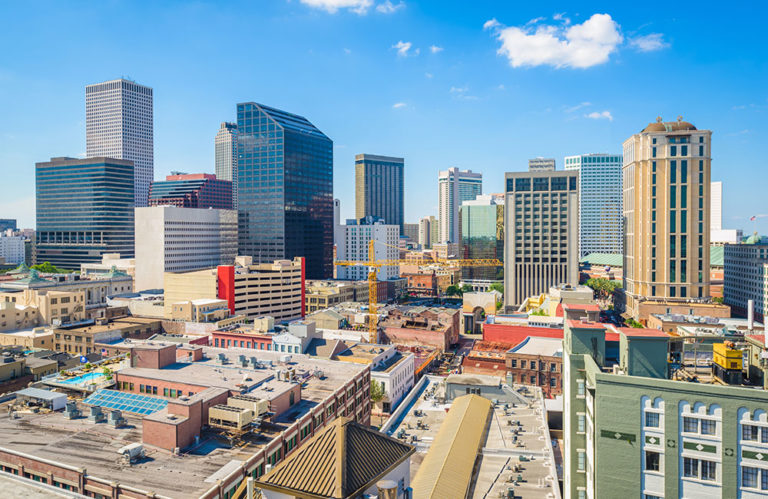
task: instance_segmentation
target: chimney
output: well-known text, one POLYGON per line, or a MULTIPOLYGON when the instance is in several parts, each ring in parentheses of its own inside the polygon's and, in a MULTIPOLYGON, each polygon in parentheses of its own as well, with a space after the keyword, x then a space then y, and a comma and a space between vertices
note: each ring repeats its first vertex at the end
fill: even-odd
POLYGON ((382 480, 376 483, 378 495, 378 499, 397 499, 397 483, 392 480, 382 480))

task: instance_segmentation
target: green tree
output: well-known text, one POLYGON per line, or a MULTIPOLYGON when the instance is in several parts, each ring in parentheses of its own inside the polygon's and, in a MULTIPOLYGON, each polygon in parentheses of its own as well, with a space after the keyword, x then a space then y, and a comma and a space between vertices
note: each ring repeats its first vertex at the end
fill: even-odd
POLYGON ((46 261, 41 264, 34 265, 29 268, 36 270, 41 273, 70 273, 71 271, 60 269, 50 263, 50 262, 46 261))
POLYGON ((462 295, 462 291, 458 286, 454 285, 451 285, 446 288, 446 290, 445 294, 448 296, 460 296, 462 295))
POLYGON ((719 304, 723 304, 724 302, 724 298, 722 297, 713 297, 712 300, 715 303, 719 304))
POLYGON ((632 318, 628 318, 626 321, 627 325, 633 328, 644 328, 644 326, 640 323, 632 318))
POLYGON ((621 285, 619 281, 610 280, 603 278, 591 278, 587 280, 586 285, 594 291, 596 300, 597 299, 604 302, 611 298, 617 290, 621 288, 621 285))
POLYGON ((460 289, 462 294, 465 293, 471 293, 473 290, 472 286, 468 284, 463 284, 460 289))
POLYGON ((374 379, 371 379, 370 384, 370 398, 372 403, 375 404, 382 400, 385 394, 384 388, 383 384, 374 379))
POLYGON ((531 312, 530 315, 539 316, 548 316, 548 315, 545 310, 541 309, 536 309, 531 312))
POLYGON ((496 291, 502 294, 503 296, 504 290, 504 285, 501 283, 494 283, 490 285, 489 290, 492 291, 496 291))

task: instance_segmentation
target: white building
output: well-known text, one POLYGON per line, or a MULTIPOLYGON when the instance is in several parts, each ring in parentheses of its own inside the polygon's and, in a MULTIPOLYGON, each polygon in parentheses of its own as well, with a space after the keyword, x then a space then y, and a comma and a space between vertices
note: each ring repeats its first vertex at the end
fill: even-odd
POLYGON ((438 181, 439 196, 438 203, 439 235, 439 240, 433 242, 449 242, 458 243, 459 233, 459 208, 464 201, 473 200, 482 193, 482 174, 473 172, 469 170, 462 170, 454 167, 439 172, 438 181))
POLYGON ((724 244, 724 282, 723 291, 724 303, 731 306, 733 312, 743 315, 748 313, 748 301, 753 299, 755 316, 759 320, 765 321, 766 312, 768 312, 768 239, 753 234, 742 244, 724 244))
POLYGON ((434 243, 438 242, 435 236, 439 229, 437 220, 433 215, 428 217, 424 217, 419 220, 418 229, 418 242, 422 250, 423 249, 430 249, 434 243))
MULTIPOLYGON (((388 225, 383 221, 367 217, 358 221, 349 219, 346 225, 339 225, 335 227, 335 240, 338 260, 361 261, 369 260, 369 240, 374 239, 375 260, 394 260, 399 259, 399 251, 398 247, 400 232, 398 225, 388 225)), ((337 266, 337 278, 344 280, 367 280, 369 270, 367 266, 359 265, 346 267, 337 266)), ((399 265, 380 267, 377 272, 377 280, 391 280, 399 277, 399 265)))
POLYGON ((622 218, 623 214, 622 200, 623 196, 622 166, 623 162, 621 154, 587 154, 564 157, 565 170, 579 170, 579 256, 585 256, 591 253, 604 253, 623 254, 622 218))
POLYGON ((0 259, 4 259, 4 263, 9 264, 22 264, 25 260, 25 242, 26 238, 24 236, 14 235, 12 230, 9 230, 0 235, 0 259))
POLYGON ((364 343, 358 343, 337 356, 337 360, 358 363, 367 363, 371 365, 371 378, 382 384, 385 396, 382 402, 382 411, 389 413, 393 412, 414 385, 414 368, 415 358, 412 353, 400 353, 394 345, 387 345, 364 343))
POLYGON ((236 123, 222 122, 219 130, 215 138, 215 172, 217 179, 230 181, 234 184, 232 185, 233 199, 233 207, 237 209, 237 176, 236 171, 237 159, 237 155, 236 151, 238 128, 236 123))
POLYGON ((137 291, 163 288, 164 272, 183 272, 214 267, 220 265, 232 265, 237 253, 237 211, 230 210, 183 208, 170 206, 141 207, 135 210, 136 243, 135 266, 135 282, 137 291))
POLYGON ((743 238, 743 231, 740 229, 723 229, 723 184, 720 180, 716 182, 711 182, 710 227, 710 240, 711 244, 739 244, 743 238))
POLYGON ((153 89, 125 79, 119 79, 86 86, 86 157, 104 157, 134 161, 135 177, 135 206, 147 206, 150 184, 154 178, 153 141, 153 89))

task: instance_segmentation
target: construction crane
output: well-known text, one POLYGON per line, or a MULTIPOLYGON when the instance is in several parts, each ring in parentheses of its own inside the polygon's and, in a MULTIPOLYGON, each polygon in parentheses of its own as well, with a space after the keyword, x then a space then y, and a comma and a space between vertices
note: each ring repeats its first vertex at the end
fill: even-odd
MULTIPOLYGON (((377 306, 378 302, 377 289, 377 273, 380 268, 408 264, 413 265, 413 262, 403 259, 384 259, 376 260, 375 255, 375 240, 371 239, 368 244, 368 260, 334 260, 334 265, 346 267, 357 266, 367 266, 369 270, 368 276, 369 298, 368 323, 369 341, 374 343, 377 339, 378 325, 377 306)), ((417 263, 418 267, 436 265, 446 267, 459 267, 503 266, 503 262, 497 259, 446 259, 438 258, 429 262, 417 263)), ((400 250, 400 248, 378 241, 380 244, 400 250)))

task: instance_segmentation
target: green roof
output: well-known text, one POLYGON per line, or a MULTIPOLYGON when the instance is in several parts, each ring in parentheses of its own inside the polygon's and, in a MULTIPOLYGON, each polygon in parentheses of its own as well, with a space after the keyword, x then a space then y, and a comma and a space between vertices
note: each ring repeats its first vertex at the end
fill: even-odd
POLYGON ((724 245, 711 245, 710 248, 710 266, 720 267, 724 266, 724 245))
POLYGON ((592 253, 585 256, 580 259, 580 264, 586 264, 600 266, 623 267, 623 254, 607 253, 592 253))
POLYGON ((743 244, 764 244, 768 243, 768 238, 758 235, 757 231, 756 232, 751 235, 747 237, 745 237, 742 241, 743 244))

